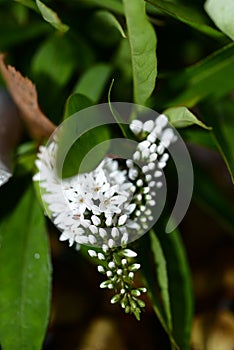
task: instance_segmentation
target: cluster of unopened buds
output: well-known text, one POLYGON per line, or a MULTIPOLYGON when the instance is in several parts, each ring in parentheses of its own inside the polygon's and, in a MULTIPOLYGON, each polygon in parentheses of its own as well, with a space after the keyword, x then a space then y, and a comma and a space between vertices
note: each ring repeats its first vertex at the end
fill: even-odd
POLYGON ((130 159, 120 160, 106 157, 98 167, 89 173, 81 174, 63 180, 59 179, 56 173, 56 156, 58 145, 53 141, 47 147, 41 146, 36 165, 39 171, 34 177, 34 181, 40 181, 42 196, 51 217, 56 225, 62 232, 59 240, 63 241, 68 240, 71 247, 75 242, 77 249, 83 244, 93 247, 87 251, 91 257, 97 260, 99 272, 105 275, 107 279, 101 283, 100 288, 108 288, 115 291, 110 303, 120 302, 126 313, 132 313, 139 319, 141 310, 145 304, 139 297, 146 292, 146 288, 134 286, 135 272, 140 269, 140 264, 136 260, 137 254, 134 250, 127 248, 128 244, 141 237, 154 224, 154 209, 156 205, 157 190, 163 186, 163 170, 169 158, 169 154, 165 151, 176 139, 173 129, 168 125, 167 116, 159 115, 155 121, 151 120, 144 122, 137 120, 133 120, 129 127, 137 140, 137 146, 130 159))

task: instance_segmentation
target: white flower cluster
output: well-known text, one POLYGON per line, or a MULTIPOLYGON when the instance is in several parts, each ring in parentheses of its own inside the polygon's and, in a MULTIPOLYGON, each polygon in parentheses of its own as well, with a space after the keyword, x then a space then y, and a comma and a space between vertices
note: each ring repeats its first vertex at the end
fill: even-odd
POLYGON ((41 146, 36 163, 39 173, 34 176, 34 181, 40 181, 40 186, 43 192, 42 197, 48 209, 55 224, 62 232, 59 240, 64 241, 68 239, 70 246, 74 244, 78 247, 82 244, 90 245, 101 248, 101 251, 89 250, 89 255, 95 257, 103 263, 97 267, 99 271, 106 274, 108 280, 102 283, 101 288, 111 288, 116 293, 111 302, 119 302, 124 307, 126 312, 132 312, 138 318, 144 303, 138 297, 144 292, 144 288, 133 289, 134 272, 141 266, 131 261, 137 254, 131 250, 125 248, 127 244, 137 239, 151 227, 154 219, 153 209, 156 204, 156 192, 163 184, 160 179, 163 175, 162 170, 166 165, 169 155, 165 150, 176 138, 172 128, 168 127, 168 119, 163 115, 159 115, 155 121, 149 120, 145 122, 134 120, 130 125, 131 130, 139 141, 132 158, 125 161, 105 158, 96 169, 89 173, 81 174, 62 180, 58 178, 56 171, 56 156, 58 146, 56 142, 52 142, 46 147, 41 146))

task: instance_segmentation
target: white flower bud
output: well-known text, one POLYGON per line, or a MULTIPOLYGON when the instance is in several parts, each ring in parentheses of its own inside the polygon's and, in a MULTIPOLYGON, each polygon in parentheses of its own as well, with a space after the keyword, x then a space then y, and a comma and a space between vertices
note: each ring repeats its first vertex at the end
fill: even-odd
POLYGON ((121 226, 125 224, 127 220, 127 218, 128 218, 126 214, 122 215, 121 215, 118 220, 118 225, 121 226))
POLYGON ((162 114, 160 114, 157 118, 156 117, 155 124, 160 126, 161 128, 165 127, 168 123, 168 119, 166 115, 162 114))
POLYGON ((101 221, 96 215, 92 215, 91 218, 92 221, 95 226, 96 226, 100 225, 101 221))
POLYGON ((108 280, 105 281, 100 284, 100 288, 102 288, 103 289, 108 287, 108 286, 111 282, 108 280))
POLYGON ((100 251, 98 254, 98 259, 101 260, 105 260, 105 258, 104 253, 103 255, 100 251))
POLYGON ((112 275, 113 277, 113 275, 112 271, 108 270, 106 273, 107 277, 109 277, 109 279, 112 275))
POLYGON ((126 260, 125 258, 121 260, 122 265, 125 266, 127 265, 127 258, 126 260))
POLYGON ((113 248, 115 245, 115 243, 113 239, 109 239, 108 242, 108 244, 109 248, 113 248))
POLYGON ((153 143, 153 145, 156 140, 156 134, 153 132, 152 132, 147 136, 147 140, 152 143, 153 143))
POLYGON ((143 183, 142 179, 138 179, 136 183, 137 186, 140 187, 144 184, 143 183))
POLYGON ((105 270, 103 266, 99 265, 98 264, 97 268, 100 273, 105 273, 105 270))
POLYGON ((120 300, 120 296, 121 295, 117 294, 113 296, 110 301, 112 305, 113 304, 114 304, 120 300))
POLYGON ((113 229, 112 227, 111 234, 114 239, 115 239, 119 237, 119 232, 117 228, 115 226, 113 229))
POLYGON ((109 216, 107 217, 105 222, 107 226, 111 226, 112 224, 112 218, 113 217, 109 216))
POLYGON ((155 168, 155 163, 154 162, 150 162, 148 165, 148 169, 150 170, 154 170, 155 168))
POLYGON ((156 170, 154 174, 154 177, 158 178, 156 177, 161 177, 162 175, 162 171, 156 170))
POLYGON ((108 252, 109 248, 106 244, 103 244, 102 247, 103 252, 106 253, 108 252))
POLYGON ((132 132, 136 135, 138 135, 142 130, 143 125, 142 121, 138 120, 133 120, 130 125, 129 127, 132 132))
POLYGON ((108 267, 111 269, 115 268, 115 264, 114 261, 110 261, 112 262, 109 262, 108 267))
POLYGON ((145 178, 147 182, 151 180, 152 179, 152 175, 151 174, 147 174, 145 177, 145 178))
POLYGON ((154 122, 153 120, 150 120, 146 121, 143 125, 143 130, 147 132, 151 132, 153 130, 154 126, 154 122))
POLYGON ((141 265, 139 263, 135 263, 129 266, 129 268, 130 271, 138 271, 136 270, 140 269, 141 265))
POLYGON ((95 244, 97 241, 94 235, 89 235, 88 237, 90 245, 91 244, 95 244))
POLYGON ((121 251, 122 255, 126 256, 127 257, 132 258, 137 256, 137 253, 130 249, 125 249, 121 251))
POLYGON ((89 253, 90 257, 96 257, 97 255, 96 251, 92 250, 88 250, 88 255, 89 253))
POLYGON ((135 161, 139 161, 141 157, 141 155, 139 151, 136 151, 135 153, 134 151, 133 158, 135 161))
POLYGON ((107 233, 105 229, 101 228, 99 228, 99 233, 100 237, 104 239, 105 238, 107 237, 107 233))

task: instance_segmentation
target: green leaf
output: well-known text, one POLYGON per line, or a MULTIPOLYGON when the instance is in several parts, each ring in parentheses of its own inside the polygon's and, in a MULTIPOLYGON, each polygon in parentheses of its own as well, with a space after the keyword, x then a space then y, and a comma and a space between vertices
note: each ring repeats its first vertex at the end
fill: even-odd
POLYGON ((103 117, 97 108, 84 108, 92 105, 92 101, 80 94, 74 94, 68 98, 66 105, 65 120, 60 135, 58 144, 57 163, 56 163, 58 174, 64 178, 70 177, 75 175, 78 173, 84 173, 89 172, 96 168, 106 155, 109 145, 110 134, 108 126, 103 121, 103 117), (70 113, 74 113, 71 116, 70 113))
POLYGON ((225 46, 204 59, 193 66, 188 68, 177 74, 166 83, 157 96, 157 101, 162 104, 164 104, 163 97, 164 95, 168 96, 168 92, 169 90, 172 97, 169 103, 165 101, 166 107, 172 107, 176 105, 183 105, 187 107, 191 107, 208 96, 217 99, 226 94, 234 89, 234 81, 233 77, 234 73, 234 44, 232 43, 225 46))
POLYGON ((193 311, 193 303, 191 279, 188 263, 184 247, 178 229, 167 235, 163 230, 157 229, 157 236, 160 241, 167 264, 167 271, 168 275, 171 309, 173 324, 173 336, 180 349, 181 350, 188 350, 190 343, 190 335, 192 323, 193 311))
POLYGON ((35 2, 32 0, 14 0, 14 1, 19 3, 27 7, 36 11, 37 13, 38 11, 38 7, 37 7, 35 2))
POLYGON ((227 0, 223 1, 217 0, 207 0, 204 5, 206 11, 210 17, 221 31, 222 31, 233 40, 234 40, 234 4, 233 0, 227 0))
POLYGON ((120 15, 123 15, 124 13, 123 6, 121 2, 122 1, 114 0, 104 0, 106 1, 100 0, 79 0, 80 3, 84 3, 87 6, 96 6, 107 9, 120 15))
POLYGON ((46 235, 45 222, 43 213, 37 201, 31 188, 26 191, 18 205, 11 213, 0 222, 0 241, 1 245, 0 254, 0 283, 1 287, 0 298, 0 340, 3 350, 28 349, 41 350, 49 317, 50 293, 50 278, 51 271, 49 255, 48 242, 46 235))
POLYGON ((200 146, 205 147, 212 150, 217 151, 217 147, 216 147, 214 139, 211 132, 207 132, 207 130, 199 128, 193 129, 195 128, 188 128, 181 130, 181 135, 183 139, 187 142, 200 146))
MULTIPOLYGON (((162 303, 162 299, 158 290, 158 283, 155 272, 155 268, 151 261, 151 257, 148 252, 152 250, 152 246, 149 235, 145 235, 140 242, 140 248, 138 252, 138 258, 141 264, 141 268, 143 275, 145 281, 152 305, 154 311, 163 328, 167 334, 173 348, 179 349, 176 343, 172 333, 171 327, 168 323, 167 316, 165 312, 165 308, 164 308, 162 303)), ((161 258, 161 264, 164 259, 162 257, 163 252, 162 251, 161 258)), ((158 262, 158 256, 157 259, 158 262)))
POLYGON ((202 106, 204 113, 203 112, 204 118, 213 128, 213 133, 217 146, 221 153, 223 157, 232 178, 233 183, 234 181, 234 127, 234 117, 233 119, 234 112, 233 101, 230 99, 223 99, 225 100, 215 101, 209 100, 202 106))
POLYGON ((192 27, 193 28, 213 37, 217 38, 221 38, 223 37, 222 33, 215 29, 209 26, 209 21, 205 13, 198 11, 195 7, 187 6, 183 5, 178 2, 174 3, 170 1, 162 0, 145 0, 149 3, 153 5, 160 10, 166 14, 192 27))
POLYGON ((154 231, 152 229, 150 232, 151 247, 153 254, 155 264, 157 273, 159 287, 160 287, 164 308, 166 314, 167 322, 169 329, 172 330, 172 317, 170 307, 170 300, 168 284, 167 268, 167 264, 165 258, 160 242, 157 237, 154 231))
POLYGON ((102 94, 110 75, 111 71, 111 67, 109 64, 99 63, 95 65, 94 65, 86 71, 84 73, 79 80, 77 84, 74 89, 74 92, 77 93, 87 96, 93 103, 97 103, 100 99, 102 94))
POLYGON ((119 32, 123 38, 126 38, 126 35, 120 23, 115 16, 111 13, 107 11, 103 10, 100 10, 96 12, 95 15, 97 17, 110 26, 112 26, 116 28, 119 32))
POLYGON ((77 66, 77 60, 71 43, 66 36, 53 35, 46 40, 38 49, 32 60, 32 70, 35 75, 40 76, 46 75, 46 76, 51 78, 57 85, 62 86, 68 82, 77 66))
POLYGON ((134 95, 134 102, 143 106, 148 98, 149 98, 155 87, 157 71, 156 46, 156 35, 153 27, 148 21, 145 10, 145 4, 144 0, 123 0, 128 32, 128 39, 130 43, 133 75, 134 95))
POLYGON ((180 107, 181 106, 167 109, 163 112, 168 118, 171 124, 176 128, 181 128, 193 125, 197 125, 205 129, 206 129, 210 130, 211 128, 207 126, 202 122, 192 113, 185 107, 182 106, 180 107))
POLYGON ((41 13, 41 14, 45 21, 49 23, 58 30, 64 33, 68 31, 69 29, 69 27, 65 24, 62 23, 56 12, 55 12, 39 0, 36 0, 36 3, 38 8, 41 13))
POLYGON ((65 108, 64 119, 66 119, 72 115, 83 109, 84 109, 93 105, 93 102, 88 98, 84 95, 78 93, 70 96, 69 97, 66 102, 65 108))
POLYGON ((39 38, 39 37, 49 33, 50 32, 50 28, 47 24, 43 22, 41 23, 37 22, 30 24, 30 31, 27 26, 12 26, 11 24, 2 22, 0 24, 0 30, 1 34, 0 39, 0 44, 1 50, 5 50, 17 45, 22 45, 28 41, 33 39, 35 40, 39 38))
POLYGON ((206 172, 197 164, 194 161, 194 180, 195 178, 194 187, 194 198, 198 205, 214 218, 214 220, 218 223, 234 237, 234 209, 232 201, 228 197, 217 185, 213 180, 211 176, 208 176, 206 172))

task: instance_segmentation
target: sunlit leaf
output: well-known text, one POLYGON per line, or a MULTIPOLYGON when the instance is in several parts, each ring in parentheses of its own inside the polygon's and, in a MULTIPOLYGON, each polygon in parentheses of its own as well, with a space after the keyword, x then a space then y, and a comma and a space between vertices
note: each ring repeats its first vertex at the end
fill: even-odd
POLYGON ((171 124, 176 128, 181 128, 193 125, 197 125, 205 129, 211 129, 202 122, 191 112, 185 107, 181 106, 177 107, 171 108, 165 110, 164 113, 168 118, 171 124))
POLYGON ((156 35, 154 30, 147 18, 145 10, 145 4, 144 0, 123 0, 128 32, 128 38, 130 43, 133 75, 134 95, 134 102, 143 106, 148 98, 149 98, 155 87, 157 71, 156 48, 156 35))
POLYGON ((217 0, 207 0, 205 3, 205 9, 208 14, 220 30, 221 30, 228 36, 234 41, 234 4, 233 0, 227 0, 223 1, 217 0))
POLYGON ((56 12, 55 12, 47 6, 42 2, 40 0, 36 0, 36 3, 41 14, 45 21, 46 21, 49 23, 58 30, 64 33, 65 31, 66 33, 69 29, 69 27, 65 24, 62 23, 56 12))
POLYGON ((219 31, 211 27, 207 18, 205 12, 199 12, 196 8, 189 5, 183 5, 177 2, 173 3, 172 1, 162 0, 147 0, 147 2, 153 5, 166 14, 175 18, 202 32, 213 37, 220 38, 223 36, 219 31))
POLYGON ((50 264, 48 243, 45 226, 44 215, 39 205, 31 188, 26 191, 18 205, 11 213, 0 222, 0 241, 1 245, 0 254, 0 283, 1 287, 0 296, 0 341, 3 350, 23 349, 21 350, 31 349, 40 350, 43 342, 48 321, 50 300, 50 264))

